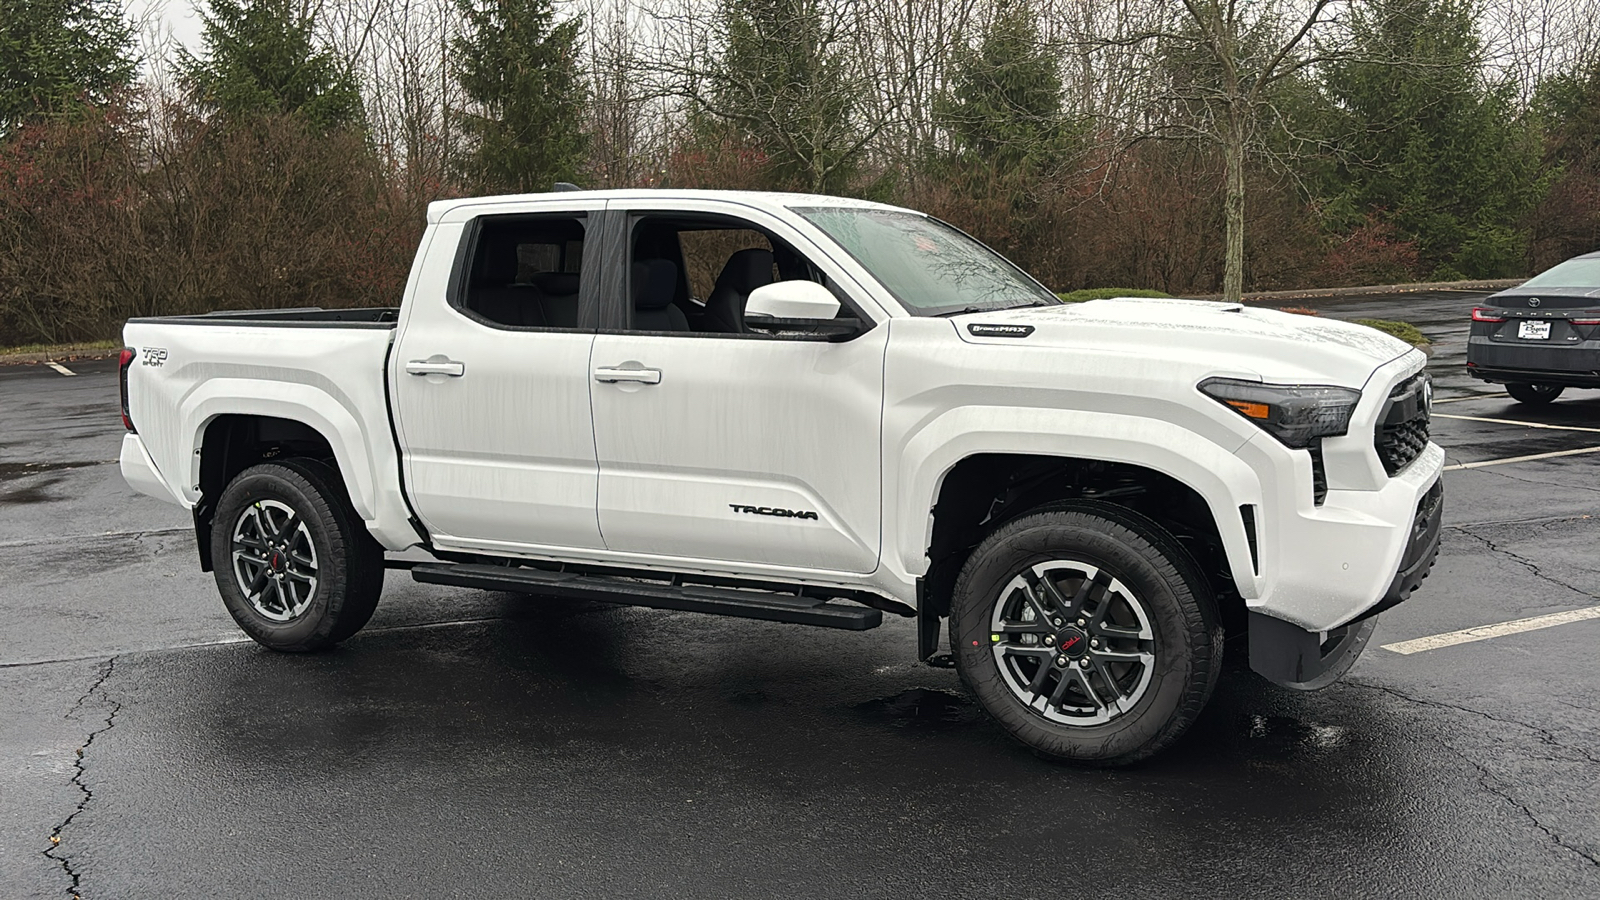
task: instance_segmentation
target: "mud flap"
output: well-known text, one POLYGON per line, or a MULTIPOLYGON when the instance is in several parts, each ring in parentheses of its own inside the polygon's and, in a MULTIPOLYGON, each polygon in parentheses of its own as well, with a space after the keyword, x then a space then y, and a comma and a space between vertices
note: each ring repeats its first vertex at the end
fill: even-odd
POLYGON ((1302 691, 1318 690, 1336 681, 1351 668, 1364 649, 1376 627, 1376 616, 1352 623, 1323 635, 1305 630, 1289 622, 1252 611, 1249 615, 1249 651, 1251 668, 1265 678, 1281 686, 1302 691))

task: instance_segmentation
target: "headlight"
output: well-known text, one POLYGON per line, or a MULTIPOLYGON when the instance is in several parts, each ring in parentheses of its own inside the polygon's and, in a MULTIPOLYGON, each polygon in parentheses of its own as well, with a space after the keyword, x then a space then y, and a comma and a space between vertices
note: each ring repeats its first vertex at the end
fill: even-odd
POLYGON ((1199 390, 1255 423, 1288 447, 1307 448, 1318 438, 1345 434, 1354 410, 1362 395, 1357 390, 1327 385, 1278 385, 1223 378, 1213 378, 1200 383, 1199 390))

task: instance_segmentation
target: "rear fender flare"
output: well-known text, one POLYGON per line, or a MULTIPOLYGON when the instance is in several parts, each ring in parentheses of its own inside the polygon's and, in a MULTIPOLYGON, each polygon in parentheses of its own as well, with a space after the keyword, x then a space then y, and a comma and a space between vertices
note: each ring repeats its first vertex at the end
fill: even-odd
POLYGON ((390 441, 389 434, 368 435, 359 420, 332 395, 313 385, 301 383, 265 382, 225 377, 205 380, 179 404, 179 418, 185 433, 189 435, 192 449, 188 479, 179 487, 188 506, 199 501, 200 454, 208 425, 219 416, 231 414, 273 417, 299 422, 315 430, 329 443, 356 514, 370 525, 376 518, 376 481, 367 449, 377 440, 390 441))

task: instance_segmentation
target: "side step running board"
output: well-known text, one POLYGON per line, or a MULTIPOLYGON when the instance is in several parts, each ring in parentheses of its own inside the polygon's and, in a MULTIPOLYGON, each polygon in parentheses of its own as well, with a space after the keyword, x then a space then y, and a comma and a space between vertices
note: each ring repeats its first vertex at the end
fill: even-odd
POLYGON ((883 617, 879 609, 831 603, 821 598, 695 585, 674 585, 601 576, 492 565, 423 563, 410 569, 417 582, 500 591, 515 592, 626 605, 680 610, 859 631, 880 626, 883 617))

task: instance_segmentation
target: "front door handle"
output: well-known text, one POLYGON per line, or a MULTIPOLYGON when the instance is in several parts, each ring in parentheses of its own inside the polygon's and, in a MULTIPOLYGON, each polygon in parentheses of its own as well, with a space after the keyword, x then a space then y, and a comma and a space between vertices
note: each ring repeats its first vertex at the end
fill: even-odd
POLYGON ((660 369, 645 368, 597 367, 593 370, 593 376, 596 381, 603 383, 612 383, 627 382, 653 385, 661 383, 662 373, 660 369))
POLYGON ((415 375, 442 375, 454 377, 460 377, 464 375, 464 363, 453 361, 441 356, 436 356, 426 360, 411 360, 406 363, 405 369, 408 374, 415 375))

